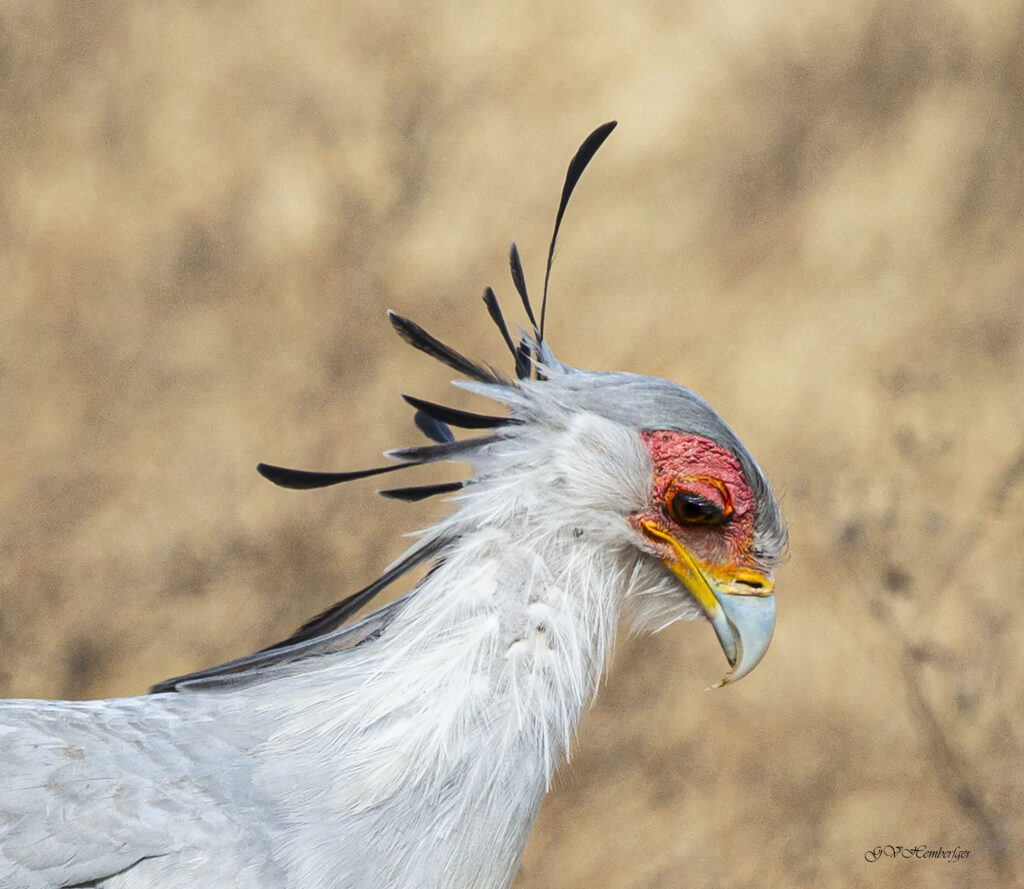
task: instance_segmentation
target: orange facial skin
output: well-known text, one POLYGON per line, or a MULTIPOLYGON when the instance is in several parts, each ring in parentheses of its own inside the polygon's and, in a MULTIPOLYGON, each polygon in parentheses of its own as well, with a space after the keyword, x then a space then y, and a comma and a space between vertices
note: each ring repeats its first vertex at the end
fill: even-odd
POLYGON ((734 576, 745 568, 758 568, 752 555, 755 503, 738 461, 729 451, 708 439, 669 430, 645 430, 640 433, 652 457, 654 472, 651 501, 646 510, 633 516, 633 523, 640 528, 642 522, 653 522, 686 548, 708 573, 717 577, 734 576), (678 521, 673 515, 673 500, 682 495, 684 499, 696 497, 713 504, 721 512, 721 517, 712 521, 678 521))

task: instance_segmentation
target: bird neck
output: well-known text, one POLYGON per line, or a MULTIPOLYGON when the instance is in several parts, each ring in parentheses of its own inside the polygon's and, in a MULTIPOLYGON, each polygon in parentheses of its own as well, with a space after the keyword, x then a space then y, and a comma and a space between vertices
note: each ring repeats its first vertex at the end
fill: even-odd
MULTIPOLYGON (((548 435, 548 453, 512 440, 479 468, 478 481, 461 496, 457 511, 429 533, 447 540, 438 562, 379 636, 347 651, 310 660, 273 682, 276 690, 247 695, 248 712, 275 727, 262 743, 257 782, 261 791, 288 804, 300 799, 310 832, 344 827, 346 852, 335 871, 389 886, 509 885, 554 769, 565 753, 584 707, 592 699, 611 647, 622 604, 636 582, 638 557, 625 516, 633 507, 630 498, 605 510, 606 490, 595 490, 594 479, 607 480, 608 489, 623 491, 621 451, 591 449, 606 461, 597 466, 559 456, 582 452, 569 441, 548 435)), ((629 497, 636 500, 646 480, 639 473, 629 497)))
POLYGON ((612 643, 624 599, 637 578, 638 554, 626 517, 646 498, 650 478, 637 435, 593 415, 574 415, 562 425, 526 424, 476 457, 477 480, 457 498, 458 509, 434 530, 448 541, 438 563, 373 648, 380 661, 379 676, 393 676, 394 692, 374 712, 397 703, 422 715, 420 749, 441 759, 474 743, 508 755, 503 762, 536 763, 544 787, 567 748, 582 711, 594 694, 612 643))
POLYGON ((379 643, 401 668, 406 701, 426 703, 433 717, 438 751, 459 749, 470 735, 504 749, 515 747, 524 755, 531 749, 547 781, 568 746, 582 710, 594 694, 613 639, 622 599, 614 558, 586 539, 586 532, 577 528, 542 528, 520 523, 515 529, 489 526, 461 535, 379 643))
POLYGON ((304 664, 305 669, 282 678, 277 692, 259 701, 257 709, 271 711, 277 729, 269 742, 279 752, 327 748, 342 752, 333 764, 341 774, 355 762, 388 764, 381 781, 374 781, 357 804, 387 799, 400 785, 437 784, 454 775, 488 784, 518 775, 539 801, 560 759, 565 755, 583 709, 594 696, 608 655, 635 559, 591 529, 512 518, 509 523, 464 521, 474 510, 462 508, 459 530, 437 564, 380 636, 349 651, 304 664))

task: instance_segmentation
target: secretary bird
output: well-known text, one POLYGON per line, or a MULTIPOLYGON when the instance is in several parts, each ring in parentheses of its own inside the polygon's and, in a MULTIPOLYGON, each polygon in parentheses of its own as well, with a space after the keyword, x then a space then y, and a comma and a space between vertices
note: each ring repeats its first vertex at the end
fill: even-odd
POLYGON ((404 317, 388 313, 401 338, 469 379, 456 385, 500 403, 508 412, 489 417, 403 395, 432 444, 389 451, 390 465, 347 473, 307 472, 260 464, 261 474, 286 488, 310 489, 448 459, 468 463, 474 472, 467 482, 393 488, 379 493, 408 502, 448 492, 457 505, 374 582, 316 617, 281 642, 238 660, 158 683, 147 696, 86 702, 0 701, 0 885, 14 889, 101 887, 105 889, 427 889, 443 887, 490 889, 510 886, 543 797, 585 706, 593 698, 621 616, 651 632, 681 618, 706 617, 732 668, 719 685, 745 677, 765 655, 774 627, 773 572, 787 534, 768 480, 738 438, 702 398, 675 383, 638 374, 579 370, 556 360, 544 336, 546 297, 557 234, 571 193, 588 162, 616 124, 595 129, 569 164, 549 250, 539 322, 532 309, 517 248, 511 245, 510 272, 532 328, 514 340, 490 287, 483 300, 514 360, 515 380, 456 352, 404 317), (411 592, 352 624, 345 621, 397 577, 428 561, 433 567, 411 592), (485 433, 457 441, 450 426, 485 433))

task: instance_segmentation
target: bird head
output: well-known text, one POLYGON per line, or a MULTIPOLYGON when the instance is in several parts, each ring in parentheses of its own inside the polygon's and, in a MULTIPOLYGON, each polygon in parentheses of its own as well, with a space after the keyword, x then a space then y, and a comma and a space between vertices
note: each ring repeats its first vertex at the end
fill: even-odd
MULTIPOLYGON (((389 311, 390 321, 403 340, 469 378, 456 385, 500 402, 509 409, 507 415, 483 415, 403 395, 416 410, 415 423, 434 443, 385 452, 393 464, 351 472, 309 472, 260 463, 259 472, 279 486, 301 489, 317 488, 442 460, 471 461, 477 473, 467 481, 384 489, 380 494, 407 502, 456 491, 464 501, 484 502, 483 509, 461 508, 463 522, 530 523, 540 535, 570 537, 586 535, 625 556, 624 608, 638 628, 656 630, 680 618, 704 616, 714 629, 731 669, 718 686, 743 678, 760 662, 769 645, 775 625, 774 570, 786 546, 786 530, 770 484, 744 445, 708 403, 689 389, 664 379, 630 373, 580 370, 556 359, 544 335, 547 292, 557 235, 569 198, 585 167, 616 124, 600 126, 585 140, 569 165, 550 245, 539 321, 533 311, 517 246, 511 246, 509 260, 513 282, 533 330, 513 338, 492 288, 485 289, 484 302, 514 360, 514 379, 457 352, 406 318, 389 311), (457 440, 451 428, 487 430, 487 434, 457 440), (519 484, 529 473, 534 485, 519 484)), ((322 613, 275 646, 223 666, 155 686, 164 691, 191 681, 217 681, 334 648, 349 638, 343 623, 393 580, 423 561, 440 556, 461 531, 458 520, 439 524, 373 583, 322 613)))
POLYGON ((720 685, 743 677, 757 665, 767 651, 774 630, 775 614, 773 570, 785 539, 770 489, 755 492, 734 452, 710 438, 669 429, 643 430, 641 436, 653 462, 651 497, 645 509, 631 516, 631 522, 662 564, 676 577, 712 625, 732 669, 720 685), (757 518, 768 512, 777 514, 758 533, 757 518))
POLYGON ((537 379, 521 380, 515 387, 477 381, 458 385, 508 404, 513 422, 502 436, 514 446, 490 445, 499 455, 497 472, 509 473, 511 453, 527 454, 534 465, 543 464, 544 505, 563 525, 601 534, 607 547, 626 547, 635 555, 633 576, 623 605, 636 630, 656 631, 677 620, 703 616, 710 622, 732 669, 719 686, 746 676, 766 654, 775 624, 774 571, 786 547, 787 531, 769 481, 744 445, 714 409, 695 392, 666 379, 629 373, 581 370, 558 361, 546 345, 530 347, 538 357, 537 379))

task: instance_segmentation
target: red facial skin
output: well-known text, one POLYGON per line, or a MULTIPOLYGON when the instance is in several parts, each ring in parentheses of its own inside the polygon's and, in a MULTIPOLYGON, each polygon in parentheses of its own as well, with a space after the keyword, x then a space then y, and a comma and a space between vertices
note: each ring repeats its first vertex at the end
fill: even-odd
POLYGON ((755 563, 751 553, 753 539, 755 502, 738 461, 729 451, 708 439, 667 430, 642 430, 641 436, 652 457, 654 472, 651 501, 647 509, 633 517, 633 521, 652 520, 685 547, 696 558, 715 573, 727 573, 739 566, 751 566, 755 563), (681 525, 673 519, 666 505, 673 494, 680 491, 697 495, 718 505, 728 516, 721 524, 688 523, 681 525))

